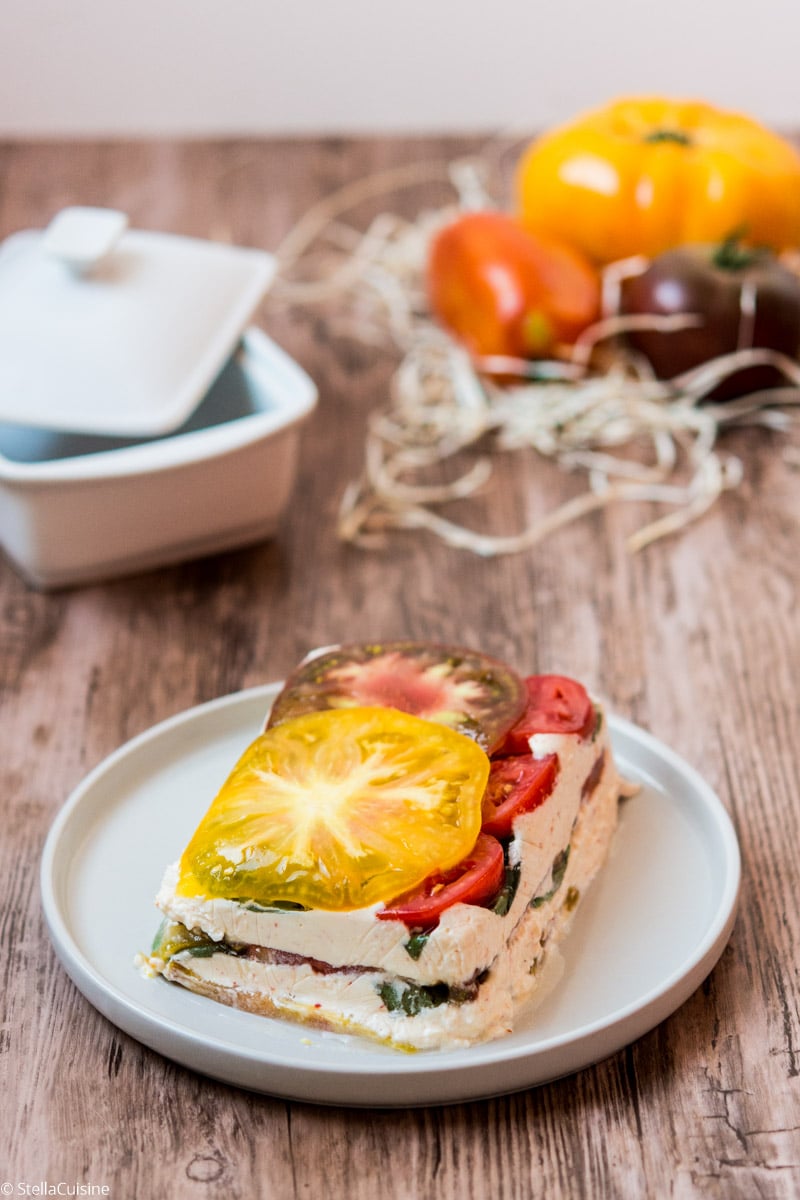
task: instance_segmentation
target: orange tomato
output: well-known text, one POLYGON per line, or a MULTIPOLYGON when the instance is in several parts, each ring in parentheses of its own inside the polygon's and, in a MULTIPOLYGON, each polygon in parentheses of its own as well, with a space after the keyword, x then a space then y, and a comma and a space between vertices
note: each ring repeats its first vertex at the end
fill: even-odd
POLYGON ((503 213, 482 211, 466 214, 440 231, 433 241, 428 256, 427 281, 430 306, 441 322, 477 356, 510 356, 520 358, 542 358, 556 355, 561 344, 573 342, 580 332, 598 316, 600 296, 598 274, 580 253, 552 238, 528 234, 515 219, 503 213))
POLYGON ((623 99, 580 117, 534 141, 520 159, 516 177, 517 203, 524 225, 531 230, 565 238, 599 264, 639 253, 651 257, 679 244, 719 242, 736 233, 749 242, 780 250, 800 243, 800 156, 793 146, 751 118, 704 103, 655 97, 623 99))

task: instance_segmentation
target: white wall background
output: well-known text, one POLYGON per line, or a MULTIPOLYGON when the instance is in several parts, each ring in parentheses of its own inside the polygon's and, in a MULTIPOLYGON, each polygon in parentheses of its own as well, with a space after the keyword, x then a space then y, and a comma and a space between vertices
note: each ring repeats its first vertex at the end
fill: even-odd
POLYGON ((800 0, 505 0, 180 0, 0 0, 0 137, 339 132, 525 129, 550 124, 618 94, 647 91, 696 96, 745 110, 778 127, 800 127, 800 0))

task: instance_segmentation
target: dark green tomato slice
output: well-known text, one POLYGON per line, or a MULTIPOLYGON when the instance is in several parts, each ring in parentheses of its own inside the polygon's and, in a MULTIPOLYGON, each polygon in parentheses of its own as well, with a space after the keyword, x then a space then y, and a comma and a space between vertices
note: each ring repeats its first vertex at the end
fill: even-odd
POLYGON ((310 711, 357 706, 389 707, 442 724, 470 737, 490 754, 526 709, 526 690, 522 679, 506 665, 477 651, 428 643, 403 641, 357 644, 331 648, 305 661, 291 674, 273 707, 268 724, 269 728, 310 711))

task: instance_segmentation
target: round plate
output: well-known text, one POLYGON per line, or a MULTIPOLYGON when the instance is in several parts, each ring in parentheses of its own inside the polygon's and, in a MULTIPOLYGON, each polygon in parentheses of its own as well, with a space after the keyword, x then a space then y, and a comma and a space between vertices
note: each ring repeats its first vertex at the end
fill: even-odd
POLYGON ((733 925, 740 878, 740 857, 735 833, 721 802, 697 773, 668 748, 630 723, 611 717, 608 724, 621 773, 643 784, 637 796, 623 802, 610 860, 589 891, 562 949, 566 965, 558 986, 511 1036, 465 1049, 408 1054, 345 1035, 325 1033, 231 1009, 159 979, 145 979, 132 964, 137 951, 147 951, 160 918, 152 903, 165 866, 176 859, 242 750, 260 731, 279 684, 230 695, 180 714, 132 740, 97 767, 71 796, 53 824, 44 849, 41 874, 43 906, 55 949, 74 983, 103 1015, 134 1038, 177 1062, 234 1085, 287 1098, 328 1104, 402 1106, 471 1100, 527 1088, 586 1067, 641 1036, 679 1007, 701 983, 721 954, 733 925))

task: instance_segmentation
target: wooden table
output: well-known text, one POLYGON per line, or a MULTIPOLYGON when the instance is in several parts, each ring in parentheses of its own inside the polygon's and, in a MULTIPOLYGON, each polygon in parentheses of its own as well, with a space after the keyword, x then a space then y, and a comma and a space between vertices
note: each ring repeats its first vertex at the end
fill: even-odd
MULTIPOLYGON (((744 463, 745 483, 688 530, 631 557, 623 540, 650 513, 646 507, 611 508, 565 528, 534 551, 491 561, 451 549, 424 533, 394 534, 382 552, 366 552, 336 540, 336 512, 343 485, 361 471, 366 413, 384 403, 393 357, 333 335, 323 313, 263 307, 258 319, 320 384, 320 410, 304 434, 302 464, 293 504, 278 537, 268 544, 97 586, 51 594, 31 592, 8 564, 0 564, 0 665, 3 693, 0 871, 3 998, 0 1180, 107 1185, 113 1197, 456 1197, 791 1197, 800 1194, 800 1021, 798 1011, 798 768, 800 645, 800 468, 784 451, 798 437, 751 429, 727 438, 744 463), (605 697, 614 711, 651 731, 698 768, 730 809, 745 860, 741 910, 732 939, 714 972, 679 1011, 633 1045, 578 1075, 520 1094, 440 1109, 348 1111, 290 1103, 220 1085, 160 1058, 111 1026, 74 989, 51 950, 40 912, 37 873, 43 839, 60 805, 89 769, 134 734, 199 702, 283 676, 310 647, 343 639, 422 637, 476 645, 523 668, 576 675, 605 697)), ((453 156, 465 147, 452 141, 326 141, 0 146, 0 236, 45 223, 62 205, 86 202, 120 207, 137 225, 273 248, 313 199, 353 178, 396 164, 453 156)), ((581 479, 524 455, 495 474, 491 520, 505 529, 581 490, 581 479)), ((410 213, 419 196, 396 201, 410 213)))

